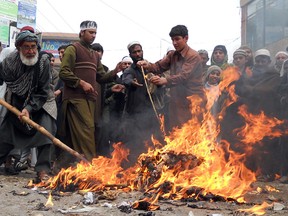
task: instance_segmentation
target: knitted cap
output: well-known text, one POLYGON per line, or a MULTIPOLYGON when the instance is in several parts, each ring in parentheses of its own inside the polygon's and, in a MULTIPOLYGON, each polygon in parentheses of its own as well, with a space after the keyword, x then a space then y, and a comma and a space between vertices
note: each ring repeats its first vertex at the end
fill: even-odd
POLYGON ((215 65, 210 66, 207 70, 207 75, 209 75, 212 71, 216 71, 215 70, 220 72, 221 74, 222 70, 219 66, 215 65))
POLYGON ((211 66, 207 69, 207 70, 205 74, 205 81, 207 81, 208 77, 209 76, 211 72, 215 71, 215 70, 220 72, 221 73, 222 73, 222 69, 218 66, 217 65, 213 65, 211 66))
POLYGON ((207 56, 208 58, 209 54, 208 56, 208 51, 207 51, 203 49, 199 50, 198 51, 199 54, 203 54, 207 56))
POLYGON ((233 56, 234 57, 236 55, 242 55, 246 57, 247 55, 246 51, 242 49, 238 49, 234 51, 233 56))

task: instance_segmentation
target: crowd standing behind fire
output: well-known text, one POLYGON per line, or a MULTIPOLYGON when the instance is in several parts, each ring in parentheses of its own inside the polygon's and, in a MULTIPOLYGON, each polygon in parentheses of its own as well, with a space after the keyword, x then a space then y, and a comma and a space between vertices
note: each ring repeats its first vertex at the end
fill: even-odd
MULTIPOLYGON (((288 53, 282 49, 273 58, 268 49, 261 49, 253 51, 247 46, 243 45, 233 52, 233 63, 229 65, 227 50, 224 45, 215 45, 210 59, 207 51, 203 49, 196 51, 188 46, 188 29, 183 25, 174 26, 169 33, 174 49, 170 49, 162 59, 154 63, 144 60, 141 42, 133 41, 128 44, 128 52, 112 71, 102 64, 101 60, 104 50, 100 44, 92 44, 96 37, 97 29, 96 22, 87 20, 80 23, 79 42, 59 47, 59 56, 61 63, 60 72, 54 74, 54 80, 59 78, 57 85, 53 89, 57 104, 58 113, 57 122, 57 133, 52 132, 58 138, 91 161, 98 156, 110 157, 113 150, 111 143, 122 142, 126 148, 130 149, 130 153, 128 166, 133 165, 141 153, 147 151, 148 146, 152 145, 150 138, 152 134, 164 144, 164 135, 169 135, 175 127, 181 128, 191 117, 191 108, 193 101, 188 99, 189 95, 202 99, 201 105, 205 111, 210 111, 221 129, 216 142, 220 145, 224 142, 229 142, 232 150, 246 153, 245 165, 257 174, 258 180, 270 181, 279 176, 282 183, 288 183, 288 157, 287 136, 283 135, 276 138, 267 138, 256 144, 247 153, 245 144, 238 135, 238 129, 245 126, 245 119, 239 114, 239 109, 245 106, 250 114, 258 115, 264 112, 266 116, 283 120, 287 120, 288 110, 288 53), (227 88, 221 90, 220 86, 232 73, 237 73, 238 78, 228 85, 234 87, 238 99, 225 108, 224 104, 233 97, 227 88), (165 109, 165 131, 160 131, 160 122, 159 113, 163 113, 165 109), (206 94, 214 93, 213 102, 209 107, 205 106, 207 101, 206 94), (105 83, 97 87, 98 82, 105 83), (224 73, 232 68, 231 73, 224 73), (211 65, 207 64, 211 58, 211 65)), ((70 155, 58 149, 51 151, 52 147, 47 140, 37 132, 38 140, 45 148, 38 148, 37 162, 35 168, 38 174, 38 181, 47 181, 47 175, 55 175, 61 168, 73 165, 78 161, 70 155), (49 169, 47 162, 51 164, 49 169), (41 165, 44 160, 45 166, 41 165)), ((7 82, 10 89, 16 84, 11 81, 7 73, 11 65, 8 61, 17 53, 26 52, 26 58, 34 58, 40 53, 40 49, 33 49, 38 43, 37 36, 32 32, 23 30, 18 37, 17 51, 9 55, 3 61, 4 50, 0 55, 0 80, 2 86, 7 82), (32 46, 22 48, 26 43, 32 46)), ((12 155, 15 161, 11 161, 11 155, 9 151, 15 147, 24 149, 18 144, 5 142, 0 142, 1 155, 0 162, 4 164, 7 174, 17 174, 28 166, 18 167, 17 162, 27 164, 30 158, 20 162, 21 154, 12 155)), ((26 109, 28 101, 22 101, 26 107, 18 107, 23 115, 34 114, 40 111, 42 115, 48 118, 44 104, 50 101, 52 96, 48 92, 48 81, 41 80, 47 91, 42 91, 44 100, 37 104, 37 110, 26 109)), ((1 110, 1 140, 4 131, 3 127, 11 113, 2 106, 1 110)), ((44 57, 40 54, 39 60, 32 65, 26 65, 25 58, 17 59, 22 68, 39 69, 34 65, 44 57)), ((20 134, 32 143, 29 147, 40 146, 34 143, 35 135, 20 134)), ((52 87, 52 71, 47 65, 46 75, 40 75, 47 78, 52 87)), ((6 88, 1 88, 1 98, 7 99, 6 88)), ((15 129, 14 124, 9 124, 9 128, 15 129)), ((17 133, 23 133, 18 128, 17 133)))

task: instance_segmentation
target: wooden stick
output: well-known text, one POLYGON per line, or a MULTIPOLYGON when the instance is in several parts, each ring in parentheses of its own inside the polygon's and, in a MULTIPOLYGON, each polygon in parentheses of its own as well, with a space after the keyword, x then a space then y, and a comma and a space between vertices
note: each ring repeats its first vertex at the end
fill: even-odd
MULTIPOLYGON (((29 118, 25 116, 23 116, 22 119, 24 122, 30 125, 49 138, 53 143, 54 144, 76 157, 85 162, 90 163, 87 159, 76 151, 72 149, 55 137, 48 131, 42 126, 38 124, 29 118)), ((2 99, 0 99, 0 105, 4 106, 5 107, 10 111, 16 115, 19 116, 21 113, 17 108, 11 105, 2 99)))
POLYGON ((149 89, 145 76, 145 72, 144 71, 143 66, 141 66, 141 70, 144 80, 144 81, 147 91, 150 101, 152 105, 152 107, 154 111, 156 117, 160 125, 161 125, 161 120, 160 122, 159 116, 155 107, 155 105, 150 92, 149 89))

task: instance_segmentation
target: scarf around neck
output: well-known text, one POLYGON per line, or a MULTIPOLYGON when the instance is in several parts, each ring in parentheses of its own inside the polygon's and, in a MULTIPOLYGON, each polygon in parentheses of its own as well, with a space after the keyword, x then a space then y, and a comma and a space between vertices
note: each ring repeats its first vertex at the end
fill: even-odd
POLYGON ((2 73, 1 75, 3 79, 7 85, 7 87, 11 89, 12 93, 22 96, 27 95, 28 92, 31 92, 32 83, 35 70, 35 65, 31 66, 27 66, 22 63, 19 52, 16 49, 15 51, 5 58, 2 63, 3 69, 1 72, 2 73))

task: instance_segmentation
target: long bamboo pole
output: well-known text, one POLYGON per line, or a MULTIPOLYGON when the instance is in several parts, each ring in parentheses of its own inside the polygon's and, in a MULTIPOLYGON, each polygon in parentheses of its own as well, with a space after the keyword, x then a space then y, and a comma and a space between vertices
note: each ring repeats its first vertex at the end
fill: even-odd
MULTIPOLYGON (((24 122, 30 125, 46 136, 56 145, 69 153, 74 156, 85 162, 90 163, 84 156, 80 154, 76 151, 72 149, 65 144, 54 136, 42 126, 38 124, 29 118, 25 116, 23 116, 22 119, 24 122)), ((21 113, 17 108, 11 105, 4 100, 2 99, 0 99, 0 104, 16 115, 19 116, 21 113)))

